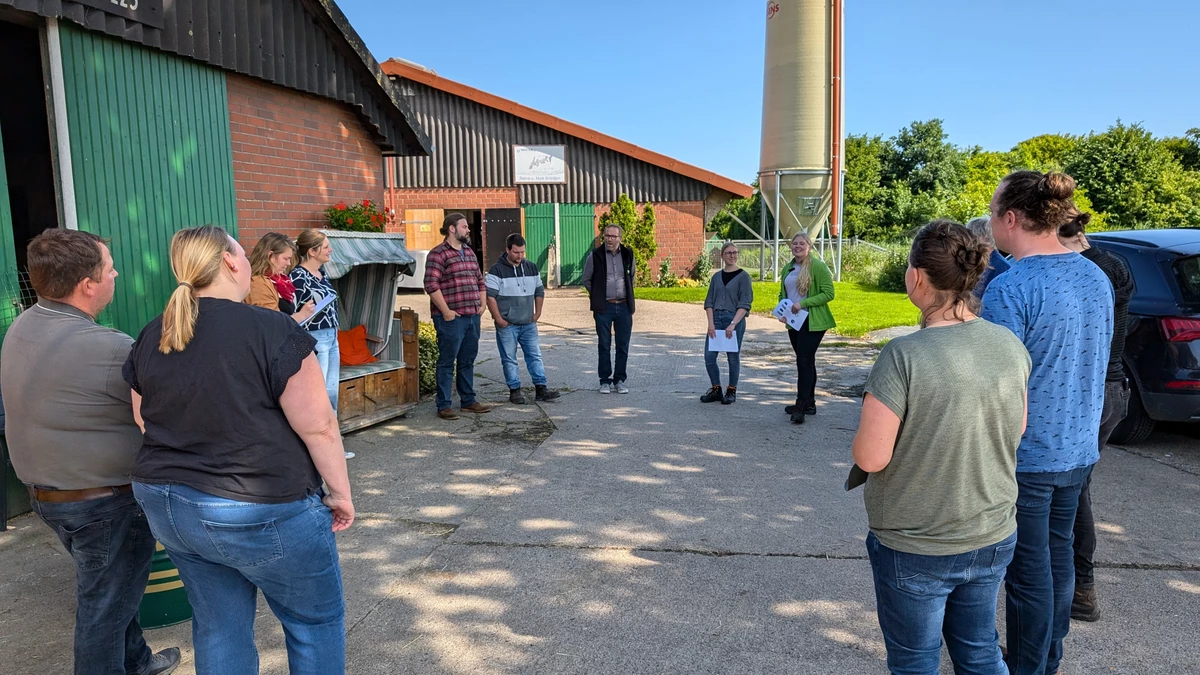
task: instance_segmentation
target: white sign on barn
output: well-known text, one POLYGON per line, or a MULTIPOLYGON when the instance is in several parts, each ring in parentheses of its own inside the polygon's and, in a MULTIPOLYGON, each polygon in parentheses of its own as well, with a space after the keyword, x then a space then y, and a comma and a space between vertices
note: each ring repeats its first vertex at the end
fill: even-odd
POLYGON ((514 184, 566 183, 565 145, 545 145, 531 146, 513 145, 514 184))

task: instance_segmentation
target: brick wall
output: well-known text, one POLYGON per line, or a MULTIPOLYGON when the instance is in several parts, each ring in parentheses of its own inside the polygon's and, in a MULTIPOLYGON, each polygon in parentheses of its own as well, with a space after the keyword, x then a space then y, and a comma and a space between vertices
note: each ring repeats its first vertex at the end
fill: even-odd
POLYGON ((388 230, 404 232, 404 210, 409 209, 484 210, 491 208, 519 208, 519 190, 515 188, 455 188, 411 189, 391 188, 386 191, 384 204, 395 210, 395 219, 388 230))
MULTIPOLYGON (((691 202, 667 202, 653 203, 656 217, 655 229, 658 246, 657 254, 651 261, 651 273, 656 279, 661 261, 670 255, 672 259, 672 271, 678 275, 684 274, 690 267, 694 259, 704 246, 704 202, 699 201, 691 202)), ((595 204, 597 218, 610 210, 610 204, 595 204)), ((638 203, 637 207, 640 214, 643 205, 638 203)))
POLYGON ((346 105, 229 73, 227 84, 240 243, 249 249, 265 232, 276 231, 294 235, 304 228, 325 226, 323 210, 339 201, 383 200, 382 153, 359 120, 346 105))

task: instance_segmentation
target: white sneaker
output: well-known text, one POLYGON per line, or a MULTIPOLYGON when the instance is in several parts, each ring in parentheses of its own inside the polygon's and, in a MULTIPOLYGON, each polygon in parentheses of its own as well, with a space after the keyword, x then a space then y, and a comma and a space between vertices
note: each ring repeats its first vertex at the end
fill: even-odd
POLYGON ((610 394, 612 391, 612 385, 608 383, 602 383, 599 390, 601 394, 610 394))
POLYGON ((349 451, 345 451, 345 459, 352 459, 357 455, 353 452, 349 451))
POLYGON ((615 385, 617 394, 629 394, 630 390, 623 381, 618 381, 615 385))

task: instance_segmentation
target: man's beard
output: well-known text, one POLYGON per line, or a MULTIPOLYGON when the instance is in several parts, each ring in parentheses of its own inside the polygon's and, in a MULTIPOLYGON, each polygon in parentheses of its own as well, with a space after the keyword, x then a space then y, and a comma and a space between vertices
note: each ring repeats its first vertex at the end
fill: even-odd
POLYGON ((467 234, 457 234, 456 236, 458 240, 461 244, 469 244, 471 239, 469 231, 467 234))

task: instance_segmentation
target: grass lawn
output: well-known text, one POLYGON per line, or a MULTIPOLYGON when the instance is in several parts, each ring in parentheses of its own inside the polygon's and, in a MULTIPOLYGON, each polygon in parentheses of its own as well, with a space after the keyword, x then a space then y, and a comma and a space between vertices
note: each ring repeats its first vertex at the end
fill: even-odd
MULTIPOLYGON (((848 282, 835 282, 835 299, 829 304, 838 326, 832 332, 847 337, 860 337, 871 332, 889 327, 915 325, 918 319, 918 311, 908 300, 905 294, 886 292, 870 287, 848 282)), ((702 304, 707 293, 707 287, 694 288, 635 288, 635 298, 639 299, 702 304)), ((775 282, 755 282, 752 312, 760 314, 769 314, 777 303, 779 284, 775 282)))

